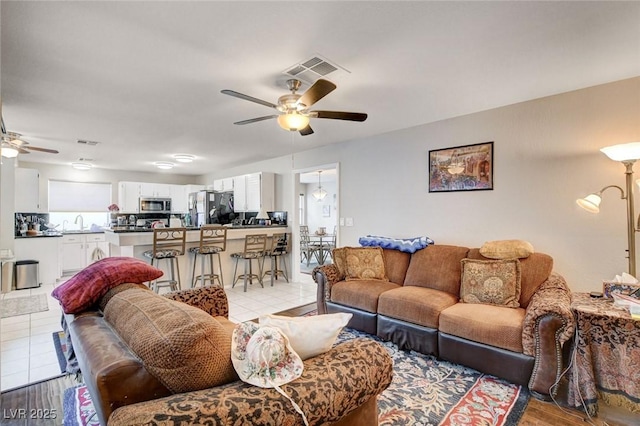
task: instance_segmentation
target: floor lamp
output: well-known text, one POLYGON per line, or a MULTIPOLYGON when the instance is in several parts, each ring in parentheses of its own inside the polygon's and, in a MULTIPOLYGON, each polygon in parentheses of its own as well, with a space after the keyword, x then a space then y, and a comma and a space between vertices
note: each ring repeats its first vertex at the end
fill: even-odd
POLYGON ((621 193, 621 198, 626 200, 627 210, 628 263, 629 265, 629 274, 636 277, 636 256, 635 233, 640 230, 636 226, 634 208, 633 177, 633 166, 636 160, 640 159, 640 142, 631 142, 633 143, 620 144, 603 148, 600 150, 612 160, 621 162, 625 165, 626 188, 624 189, 616 185, 610 185, 603 188, 599 191, 577 200, 576 201, 579 206, 592 213, 598 213, 601 201, 601 194, 606 190, 610 188, 617 188, 621 193))

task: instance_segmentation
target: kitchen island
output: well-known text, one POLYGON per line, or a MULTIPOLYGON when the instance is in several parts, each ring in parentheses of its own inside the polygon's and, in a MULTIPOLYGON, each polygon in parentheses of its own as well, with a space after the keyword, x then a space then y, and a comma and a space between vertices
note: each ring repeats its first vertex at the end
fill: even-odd
MULTIPOLYGON (((117 227, 112 229, 105 229, 105 235, 110 251, 110 256, 121 256, 134 257, 149 262, 149 259, 143 256, 144 252, 153 248, 153 229, 134 227, 117 227)), ((279 225, 261 226, 255 225, 253 226, 240 226, 228 227, 226 250, 220 254, 221 258, 223 279, 225 286, 231 286, 234 274, 235 262, 231 257, 231 253, 242 252, 244 248, 244 239, 246 235, 257 234, 266 234, 271 237, 274 233, 290 232, 290 227, 279 225)), ((189 248, 199 246, 200 228, 187 228, 185 255, 178 258, 181 289, 189 288, 193 269, 193 256, 189 252, 189 248)), ((159 267, 166 275, 168 263, 163 261, 159 267)), ((284 257, 290 270, 290 254, 284 257)), ((242 273, 242 263, 239 267, 239 273, 242 273)), ((269 268, 269 262, 265 263, 265 268, 269 268)), ((270 238, 267 242, 267 249, 270 243, 270 238)))

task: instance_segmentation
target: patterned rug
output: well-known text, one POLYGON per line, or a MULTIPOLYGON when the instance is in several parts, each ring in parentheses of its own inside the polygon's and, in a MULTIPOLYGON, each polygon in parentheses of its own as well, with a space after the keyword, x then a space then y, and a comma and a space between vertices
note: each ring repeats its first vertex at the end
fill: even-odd
POLYGON ((57 359, 60 367, 61 373, 66 373, 67 362, 65 354, 66 350, 66 346, 65 337, 66 335, 64 331, 57 331, 52 333, 52 336, 56 353, 57 359))
MULTIPOLYGON (((393 344, 356 330, 346 329, 338 337, 338 343, 358 337, 372 338, 382 344, 393 358, 394 368, 394 376, 391 385, 379 396, 379 426, 434 426, 473 425, 516 426, 526 407, 530 396, 526 389, 491 376, 485 375, 474 370, 412 351, 408 352, 400 350, 393 344)), ((99 425, 94 410, 87 387, 81 386, 65 390, 64 398, 64 426, 91 426, 99 425)))
POLYGON ((10 298, 5 298, 0 301, 0 318, 4 318, 34 313, 38 312, 47 311, 49 308, 46 294, 36 294, 38 295, 10 298))

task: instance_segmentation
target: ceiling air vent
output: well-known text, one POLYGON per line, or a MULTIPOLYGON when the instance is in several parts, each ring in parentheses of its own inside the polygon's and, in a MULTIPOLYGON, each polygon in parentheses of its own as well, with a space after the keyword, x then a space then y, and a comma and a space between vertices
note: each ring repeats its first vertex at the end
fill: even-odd
POLYGON ((80 144, 90 146, 96 146, 99 142, 94 141, 82 140, 77 140, 77 143, 80 144))
POLYGON ((331 79, 335 79, 341 74, 349 73, 349 71, 330 61, 318 55, 316 55, 306 60, 298 63, 286 69, 283 73, 289 76, 297 78, 307 82, 312 83, 319 79, 330 75, 331 79))

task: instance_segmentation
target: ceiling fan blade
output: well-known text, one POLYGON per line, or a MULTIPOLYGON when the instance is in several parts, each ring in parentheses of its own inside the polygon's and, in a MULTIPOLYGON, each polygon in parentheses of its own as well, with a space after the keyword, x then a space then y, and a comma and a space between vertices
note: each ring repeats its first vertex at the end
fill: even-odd
POLYGON ((37 151, 55 154, 59 153, 59 151, 52 149, 43 148, 39 147, 32 146, 28 145, 30 146, 23 146, 24 149, 29 150, 37 151))
POLYGON ((306 127, 298 131, 303 136, 305 136, 313 134, 314 132, 310 125, 307 125, 306 127))
POLYGON ((337 86, 333 83, 327 80, 319 79, 302 95, 298 101, 298 103, 304 104, 308 108, 327 95, 331 92, 336 89, 337 86))
POLYGON ((279 116, 277 115, 268 115, 270 116, 266 116, 254 118, 236 122, 232 124, 239 125, 243 125, 253 123, 270 119, 276 118, 279 116))
POLYGON ((241 99, 242 99, 263 105, 269 107, 276 109, 277 107, 278 106, 270 102, 266 101, 250 96, 231 90, 228 90, 224 89, 226 90, 221 90, 221 93, 241 99))
POLYGON ((366 120, 368 116, 366 113, 345 112, 335 111, 311 111, 309 115, 313 117, 327 119, 335 119, 342 120, 355 121, 362 122, 366 120))

